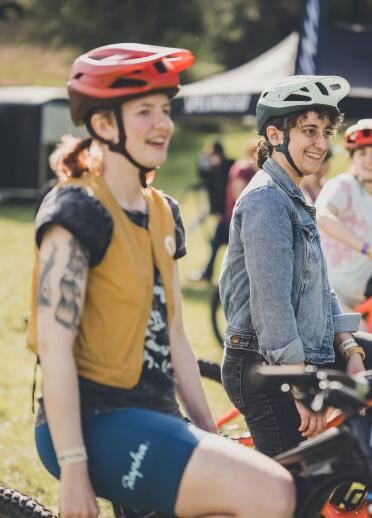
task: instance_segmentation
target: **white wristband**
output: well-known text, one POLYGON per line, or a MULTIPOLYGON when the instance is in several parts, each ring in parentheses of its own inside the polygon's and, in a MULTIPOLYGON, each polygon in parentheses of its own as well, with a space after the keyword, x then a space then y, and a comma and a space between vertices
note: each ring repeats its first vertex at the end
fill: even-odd
POLYGON ((88 460, 86 449, 85 447, 80 447, 78 448, 63 450, 58 456, 58 462, 59 464, 63 463, 67 464, 70 463, 74 463, 86 461, 88 460))
POLYGON ((338 347, 339 351, 342 356, 344 356, 346 351, 349 349, 358 345, 353 338, 349 338, 341 343, 338 347))

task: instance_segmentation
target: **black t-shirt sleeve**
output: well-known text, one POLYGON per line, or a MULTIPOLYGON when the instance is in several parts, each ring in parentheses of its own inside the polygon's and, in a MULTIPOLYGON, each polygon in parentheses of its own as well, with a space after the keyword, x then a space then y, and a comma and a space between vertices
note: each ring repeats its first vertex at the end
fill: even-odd
POLYGON ((179 205, 177 201, 171 197, 167 195, 165 195, 166 200, 171 208, 175 222, 175 233, 176 247, 176 251, 173 257, 174 259, 178 259, 186 255, 185 235, 185 231, 180 211, 179 205))
POLYGON ((40 248, 44 231, 48 225, 53 224, 61 226, 70 232, 89 252, 89 263, 90 267, 97 266, 102 260, 111 241, 113 229, 113 222, 109 213, 106 209, 95 197, 90 195, 85 189, 75 185, 71 185, 63 188, 54 188, 44 198, 38 211, 35 222, 36 230, 36 244, 40 248))

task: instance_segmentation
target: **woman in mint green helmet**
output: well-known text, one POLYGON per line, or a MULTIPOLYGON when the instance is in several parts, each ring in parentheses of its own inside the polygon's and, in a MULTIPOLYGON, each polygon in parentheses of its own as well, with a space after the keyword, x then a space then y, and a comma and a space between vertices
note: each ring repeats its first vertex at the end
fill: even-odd
POLYGON ((259 144, 258 159, 260 169, 236 202, 230 228, 229 243, 223 262, 220 281, 220 290, 226 318, 228 322, 222 372, 224 386, 233 403, 244 415, 258 450, 270 456, 274 456, 323 431, 325 426, 325 416, 312 414, 292 398, 291 392, 272 391, 268 392, 257 391, 249 382, 247 372, 253 364, 299 365, 310 364, 343 367, 351 374, 363 370, 365 353, 351 333, 358 330, 359 316, 352 314, 342 314, 336 296, 330 288, 315 219, 315 209, 307 204, 300 188, 301 179, 305 176, 317 173, 328 151, 330 137, 335 134, 342 120, 337 103, 349 93, 349 84, 344 78, 332 76, 292 76, 284 79, 263 91, 257 105, 257 130, 263 137, 259 144))

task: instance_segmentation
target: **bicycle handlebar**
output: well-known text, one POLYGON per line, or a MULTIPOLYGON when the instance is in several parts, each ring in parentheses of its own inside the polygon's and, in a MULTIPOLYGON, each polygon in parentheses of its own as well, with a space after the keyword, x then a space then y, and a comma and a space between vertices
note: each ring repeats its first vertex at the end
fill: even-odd
POLYGON ((372 397, 372 371, 367 371, 352 377, 340 371, 328 369, 319 369, 314 366, 299 367, 295 366, 260 366, 251 370, 249 376, 251 383, 257 388, 289 390, 291 385, 295 385, 299 392, 295 397, 314 411, 323 411, 326 406, 335 406, 343 410, 357 410, 368 405, 368 399, 372 397))

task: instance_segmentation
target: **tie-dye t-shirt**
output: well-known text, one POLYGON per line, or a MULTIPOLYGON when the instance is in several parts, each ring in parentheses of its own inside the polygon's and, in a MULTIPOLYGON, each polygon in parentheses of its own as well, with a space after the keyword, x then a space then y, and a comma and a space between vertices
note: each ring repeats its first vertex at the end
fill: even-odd
MULTIPOLYGON (((339 220, 364 242, 372 243, 372 196, 366 191, 353 174, 344 172, 326 183, 316 201, 316 206, 319 213, 330 203, 339 211, 339 220)), ((327 262, 330 283, 338 295, 341 301, 352 307, 364 300, 364 293, 368 280, 372 274, 372 261, 366 256, 333 238, 321 231, 322 246, 327 262)))

